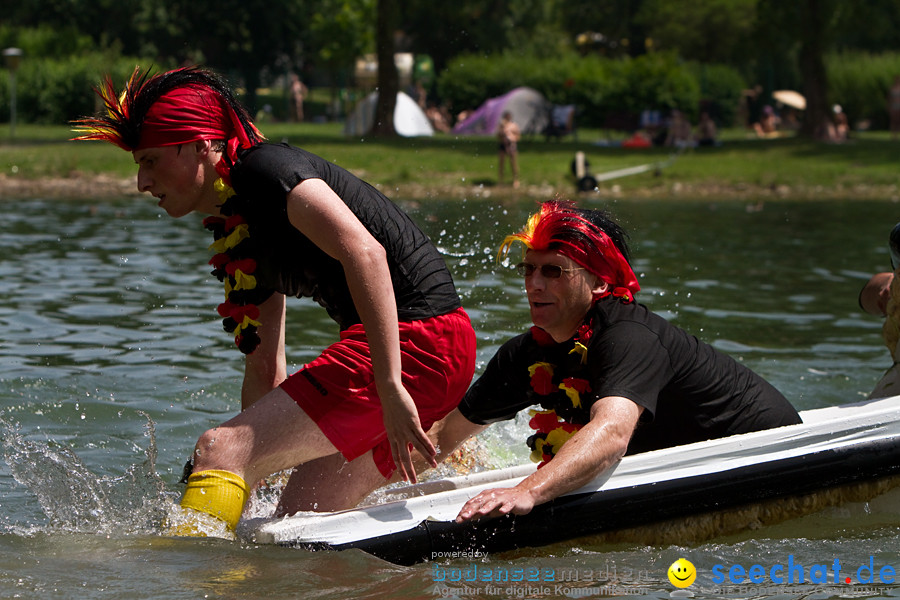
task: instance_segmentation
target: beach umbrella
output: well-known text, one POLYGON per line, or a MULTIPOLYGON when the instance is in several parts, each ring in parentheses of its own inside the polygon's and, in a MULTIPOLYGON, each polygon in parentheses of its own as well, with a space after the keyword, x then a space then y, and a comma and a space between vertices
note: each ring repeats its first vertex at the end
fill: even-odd
POLYGON ((773 98, 784 105, 800 110, 805 110, 806 106, 806 98, 801 94, 792 90, 780 90, 773 92, 773 98))

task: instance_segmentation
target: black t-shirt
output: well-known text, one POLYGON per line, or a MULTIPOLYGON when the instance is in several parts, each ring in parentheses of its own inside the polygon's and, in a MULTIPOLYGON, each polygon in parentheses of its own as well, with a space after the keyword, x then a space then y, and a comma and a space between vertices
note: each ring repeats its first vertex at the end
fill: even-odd
POLYGON ((518 336, 504 344, 490 361, 481 377, 474 383, 459 406, 463 415, 474 423, 484 424, 512 418, 522 409, 537 404, 553 409, 570 423, 584 424, 588 422, 591 405, 600 398, 618 396, 627 398, 645 409, 629 446, 628 454, 802 422, 795 410, 781 393, 754 372, 636 303, 626 304, 610 296, 597 302, 585 321, 591 333, 586 343, 588 360, 582 365, 581 355, 573 351, 574 339, 562 344, 544 341, 548 336, 539 331, 518 336), (542 396, 533 388, 528 367, 538 362, 553 364, 553 386, 570 376, 588 381, 591 390, 581 394, 581 408, 574 407, 563 389, 542 396))
POLYGON ((287 194, 304 179, 322 179, 345 203, 377 241, 385 248, 400 321, 419 320, 448 313, 462 306, 452 278, 440 253, 409 216, 375 188, 341 168, 307 151, 283 144, 261 144, 241 152, 231 171, 232 184, 240 199, 239 212, 247 221, 250 227, 248 255, 257 259, 256 277, 259 286, 291 296, 310 297, 323 306, 342 329, 361 322, 351 297, 344 272, 340 262, 329 256, 292 225, 288 219, 286 205, 287 194))

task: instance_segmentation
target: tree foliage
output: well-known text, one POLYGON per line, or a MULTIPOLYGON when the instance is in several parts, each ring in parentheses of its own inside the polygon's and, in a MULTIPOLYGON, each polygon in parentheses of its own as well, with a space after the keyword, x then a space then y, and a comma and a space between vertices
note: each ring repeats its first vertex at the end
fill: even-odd
POLYGON ((644 24, 638 17, 645 0, 609 0, 602 2, 591 0, 569 0, 559 3, 558 12, 563 29, 576 37, 581 32, 592 32, 602 35, 605 42, 597 44, 593 51, 609 55, 627 55, 636 56, 646 52, 646 42, 648 35, 644 24))
POLYGON ((116 48, 124 54, 144 57, 157 64, 203 63, 230 75, 242 83, 251 94, 250 105, 254 104, 252 94, 266 73, 288 71, 300 61, 305 35, 305 17, 300 3, 293 0, 109 0, 31 0, 14 5, 13 22, 34 27, 50 25, 64 30, 73 28, 92 39, 95 49, 116 48))
POLYGON ((556 0, 465 0, 461 2, 434 2, 430 0, 409 0, 404 3, 399 23, 405 34, 406 50, 432 55, 437 72, 441 72, 452 58, 461 54, 475 54, 488 55, 502 52, 508 48, 517 29, 526 32, 532 31, 543 12, 540 7, 556 0))
POLYGON ((399 84, 399 77, 394 58, 395 52, 394 33, 398 16, 398 7, 395 0, 378 0, 378 9, 376 31, 376 38, 378 65, 378 74, 377 78, 379 95, 375 113, 375 123, 373 129, 373 134, 381 136, 395 136, 394 119, 394 112, 399 84))
POLYGON ((676 51, 683 59, 705 63, 743 64, 750 51, 756 23, 757 0, 705 0, 701 2, 687 2, 675 3, 668 0, 644 0, 634 20, 642 26, 653 50, 676 51))
MULTIPOLYGON (((900 48, 900 4, 895 0, 795 0, 707 0, 693 3, 676 0, 464 0, 449 3, 427 0, 391 0, 382 4, 397 9, 390 44, 395 50, 430 55, 439 74, 463 60, 490 57, 518 57, 524 61, 530 56, 555 57, 567 61, 574 53, 624 60, 662 52, 690 64, 718 65, 743 75, 746 85, 760 84, 766 90, 797 88, 808 97, 814 122, 822 118, 830 97, 826 57, 835 53, 862 52, 875 56, 900 48)), ((383 19, 377 0, 32 0, 6 3, 0 44, 30 48, 28 58, 44 57, 62 64, 74 56, 99 55, 138 57, 142 63, 159 67, 198 61, 220 71, 252 94, 258 85, 269 85, 291 71, 325 73, 334 85, 344 85, 358 55, 376 51, 376 25, 383 19)))
POLYGON ((375 45, 375 30, 371 25, 376 20, 376 0, 358 0, 354 2, 348 2, 344 0, 316 0, 316 9, 305 16, 310 35, 309 43, 303 54, 306 61, 319 64, 326 67, 332 75, 351 66, 358 57, 374 51, 375 45))

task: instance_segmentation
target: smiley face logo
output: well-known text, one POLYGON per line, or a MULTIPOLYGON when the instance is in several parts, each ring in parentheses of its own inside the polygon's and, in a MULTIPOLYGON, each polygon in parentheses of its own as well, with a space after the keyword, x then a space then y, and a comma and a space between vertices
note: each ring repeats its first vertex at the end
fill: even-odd
POLYGON ((684 558, 680 558, 671 565, 667 572, 670 581, 676 588, 685 588, 693 584, 696 578, 697 573, 693 564, 684 558))

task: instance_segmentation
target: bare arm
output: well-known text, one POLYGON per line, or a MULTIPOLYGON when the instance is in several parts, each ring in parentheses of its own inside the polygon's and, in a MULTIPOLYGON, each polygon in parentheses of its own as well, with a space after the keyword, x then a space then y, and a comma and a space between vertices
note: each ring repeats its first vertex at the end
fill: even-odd
POLYGON ((260 305, 260 327, 258 332, 261 340, 256 350, 245 358, 245 370, 242 388, 242 411, 246 409, 267 393, 282 383, 286 378, 285 338, 284 333, 285 311, 285 297, 279 293, 275 293, 260 305))
POLYGON ((478 518, 501 516, 509 513, 526 514, 535 506, 556 498, 565 493, 579 488, 610 467, 625 454, 629 441, 643 409, 632 401, 622 397, 608 397, 598 400, 592 407, 590 421, 573 436, 550 462, 514 487, 485 490, 470 500, 464 505, 456 519, 459 523, 478 518))
POLYGON ((429 434, 437 449, 437 457, 438 461, 444 460, 456 450, 466 440, 487 428, 489 426, 472 423, 456 408, 431 428, 429 434))
POLYGON ((307 179, 298 184, 288 195, 288 215, 291 223, 321 249, 342 264, 353 301, 362 321, 369 342, 376 386, 382 404, 385 426, 391 444, 392 454, 402 478, 416 480, 409 446, 415 447, 431 466, 436 466, 434 447, 422 428, 412 398, 402 385, 398 319, 395 300, 385 250, 328 185, 321 179, 307 179))

